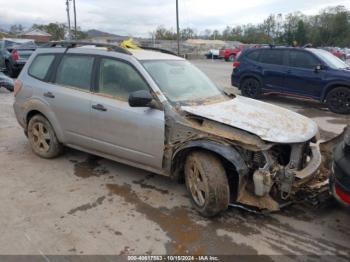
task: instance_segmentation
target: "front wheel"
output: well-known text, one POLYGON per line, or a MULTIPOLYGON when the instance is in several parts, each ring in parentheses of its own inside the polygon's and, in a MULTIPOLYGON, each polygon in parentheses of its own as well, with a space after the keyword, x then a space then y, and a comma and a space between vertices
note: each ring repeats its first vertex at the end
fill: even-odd
POLYGON ((256 99, 260 97, 261 95, 261 85, 259 81, 256 79, 251 77, 244 80, 241 85, 241 91, 242 95, 251 98, 256 99))
POLYGON ((60 144, 52 127, 48 120, 42 115, 34 115, 30 120, 28 126, 28 137, 31 147, 35 154, 36 154, 43 158, 52 158, 56 157, 62 153, 63 149, 62 143, 60 144))
POLYGON ((231 62, 235 61, 235 54, 234 56, 233 54, 229 56, 229 61, 231 62))
POLYGON ((342 114, 349 114, 350 112, 350 88, 344 87, 337 87, 329 92, 327 95, 326 100, 327 105, 330 110, 331 111, 335 113, 342 114))
POLYGON ((229 204, 230 194, 229 185, 225 170, 221 162, 217 157, 210 153, 202 151, 195 151, 190 153, 186 159, 185 166, 185 176, 186 186, 191 198, 191 200, 196 210, 202 215, 206 217, 212 217, 227 209, 229 204))

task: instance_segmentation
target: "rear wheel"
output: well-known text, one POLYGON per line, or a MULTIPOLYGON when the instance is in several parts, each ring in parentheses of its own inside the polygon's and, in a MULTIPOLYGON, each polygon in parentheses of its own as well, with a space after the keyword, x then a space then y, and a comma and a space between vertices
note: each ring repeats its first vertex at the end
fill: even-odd
POLYGON ((326 100, 327 105, 330 110, 331 111, 335 113, 344 114, 349 114, 350 112, 350 88, 344 87, 337 87, 329 92, 327 95, 326 100))
POLYGON ((235 55, 233 54, 231 55, 230 55, 228 60, 231 62, 233 62, 235 59, 235 55))
POLYGON ((42 115, 34 115, 30 120, 28 126, 28 137, 31 147, 35 154, 39 155, 40 157, 47 158, 52 158, 56 157, 62 153, 64 147, 60 144, 52 127, 48 120, 42 115))
POLYGON ((211 217, 216 215, 228 208, 229 200, 230 196, 229 185, 225 170, 221 162, 217 157, 210 153, 202 151, 195 151, 190 153, 186 159, 185 168, 185 178, 187 189, 191 197, 192 202, 196 210, 202 215, 206 217, 211 217))
POLYGON ((249 78, 244 79, 241 85, 241 92, 243 96, 249 97, 255 99, 259 98, 261 94, 261 85, 259 81, 256 79, 251 77, 249 78))

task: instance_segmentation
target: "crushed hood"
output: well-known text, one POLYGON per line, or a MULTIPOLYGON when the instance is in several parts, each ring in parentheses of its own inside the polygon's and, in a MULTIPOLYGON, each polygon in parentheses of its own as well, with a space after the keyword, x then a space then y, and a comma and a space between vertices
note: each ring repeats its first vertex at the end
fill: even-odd
POLYGON ((310 119, 301 115, 286 109, 270 104, 240 96, 238 96, 231 100, 213 104, 194 106, 183 106, 181 109, 191 114, 215 121, 252 133, 258 136, 262 139, 266 141, 278 143, 298 143, 307 141, 314 137, 318 130, 317 124, 310 119))

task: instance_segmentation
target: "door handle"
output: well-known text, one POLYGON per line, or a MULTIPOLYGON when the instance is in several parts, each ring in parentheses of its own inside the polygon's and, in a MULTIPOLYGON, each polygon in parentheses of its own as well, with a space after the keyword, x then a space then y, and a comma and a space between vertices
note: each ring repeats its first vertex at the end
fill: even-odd
POLYGON ((55 96, 50 92, 46 92, 45 94, 44 92, 44 97, 51 98, 55 98, 55 96))
POLYGON ((92 108, 99 111, 107 111, 107 107, 106 109, 104 106, 100 104, 95 104, 97 105, 92 105, 92 108))

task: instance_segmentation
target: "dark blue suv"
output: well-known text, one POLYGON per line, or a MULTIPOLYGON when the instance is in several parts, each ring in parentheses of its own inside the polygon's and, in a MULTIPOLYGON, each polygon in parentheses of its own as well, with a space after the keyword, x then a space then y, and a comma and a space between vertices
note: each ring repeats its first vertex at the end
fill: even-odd
POLYGON ((234 67, 232 75, 232 85, 238 87, 241 91, 242 95, 253 98, 259 98, 261 94, 274 93, 312 99, 325 103, 332 112, 346 114, 350 114, 350 67, 344 62, 325 50, 310 48, 276 47, 268 47, 266 48, 254 48, 248 49, 242 52, 234 63, 234 67))

